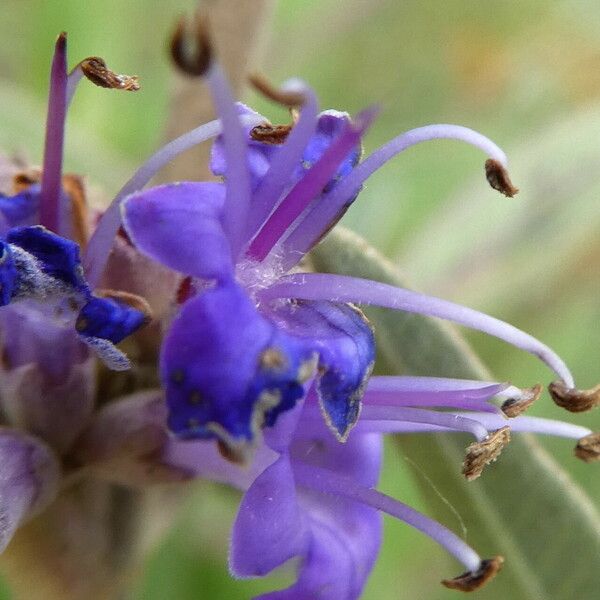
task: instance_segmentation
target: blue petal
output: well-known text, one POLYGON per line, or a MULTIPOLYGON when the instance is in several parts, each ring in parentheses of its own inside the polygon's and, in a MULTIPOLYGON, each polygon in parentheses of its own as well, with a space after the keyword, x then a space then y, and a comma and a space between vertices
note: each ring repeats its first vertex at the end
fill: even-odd
POLYGON ((12 227, 19 225, 23 225, 30 220, 36 213, 39 207, 40 186, 36 184, 29 187, 25 190, 12 196, 8 196, 0 195, 0 211, 6 220, 8 224, 12 227))
POLYGON ((302 343, 280 331, 267 319, 259 314, 244 290, 232 282, 212 288, 185 303, 180 314, 174 321, 163 345, 161 359, 161 377, 166 388, 169 411, 169 427, 177 435, 184 438, 218 438, 233 451, 241 450, 254 441, 261 426, 273 424, 281 412, 290 409, 304 394, 303 384, 308 374, 313 352, 302 343))
POLYGON ((357 309, 347 304, 336 304, 323 302, 306 302, 282 305, 273 314, 280 327, 293 335, 305 339, 319 355, 319 369, 320 377, 317 383, 317 390, 321 405, 331 429, 341 441, 345 441, 352 427, 358 419, 364 388, 371 372, 375 356, 375 342, 372 330, 363 314, 357 309))
POLYGON ((117 344, 147 323, 148 318, 147 314, 113 298, 106 298, 92 297, 83 307, 79 313, 76 323, 76 330, 80 335, 105 339, 117 344))
POLYGON ((4 306, 10 303, 16 285, 17 275, 17 271, 10 247, 7 243, 0 241, 0 306, 4 306))
POLYGON ((159 186, 133 195, 125 200, 123 212, 125 228, 136 247, 144 254, 170 268, 184 274, 206 279, 231 279, 233 268, 230 247, 221 224, 221 215, 225 194, 224 185, 217 183, 188 183, 159 186))
POLYGON ((293 557, 304 553, 310 540, 307 522, 299 505, 293 476, 287 456, 283 456, 258 476, 243 497, 233 528, 230 553, 230 570, 237 577, 250 577, 263 576, 293 557))
POLYGON ((37 259, 42 272, 51 277, 62 282, 87 296, 90 292, 84 278, 79 253, 79 246, 74 242, 57 235, 41 226, 12 228, 8 233, 6 238, 9 243, 19 247, 37 259))
MULTIPOLYGON (((342 131, 345 125, 350 119, 349 114, 333 110, 322 112, 319 117, 315 134, 311 139, 305 150, 303 157, 302 168, 307 170, 313 166, 321 157, 333 141, 342 131)), ((340 165, 333 178, 325 187, 323 191, 328 192, 332 189, 339 180, 349 174, 359 161, 362 154, 362 148, 358 145, 344 160, 340 165)))

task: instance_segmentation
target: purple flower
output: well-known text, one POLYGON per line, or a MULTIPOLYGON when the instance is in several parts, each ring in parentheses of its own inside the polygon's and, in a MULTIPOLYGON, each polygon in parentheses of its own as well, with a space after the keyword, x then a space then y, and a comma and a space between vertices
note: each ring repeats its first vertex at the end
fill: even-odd
MULTIPOLYGON (((579 392, 566 365, 549 347, 505 322, 453 303, 373 281, 333 275, 290 272, 337 221, 354 200, 366 179, 389 159, 416 143, 437 138, 457 138, 487 152, 486 173, 491 186, 510 196, 517 192, 508 178, 504 153, 485 137, 465 127, 434 125, 412 130, 392 140, 358 164, 361 139, 375 112, 369 109, 354 119, 335 110, 319 114, 315 94, 300 81, 289 82, 277 96, 303 98, 300 118, 285 133, 243 105, 235 105, 219 64, 207 60, 205 74, 220 118, 169 143, 138 170, 105 213, 89 245, 86 266, 91 284, 99 279, 122 216, 125 229, 135 246, 143 253, 182 275, 181 302, 163 341, 159 370, 166 395, 167 423, 174 437, 160 458, 163 464, 240 487, 246 491, 233 529, 230 567, 236 577, 260 577, 294 556, 301 557, 298 580, 291 588, 264 596, 268 598, 357 598, 373 565, 381 539, 379 512, 386 512, 425 532, 464 564, 466 573, 443 584, 466 592, 481 586, 501 568, 502 557, 484 560, 449 530, 375 489, 381 460, 382 432, 467 431, 476 439, 467 450, 463 471, 468 480, 477 478, 509 440, 510 430, 538 432, 578 439, 578 456, 590 461, 599 458, 600 441, 590 430, 569 424, 517 416, 540 394, 541 387, 522 390, 508 384, 414 377, 370 377, 375 354, 373 331, 355 304, 371 304, 445 319, 488 333, 539 357, 560 379, 550 390, 568 407, 598 404, 599 391, 579 392), (192 145, 218 135, 211 167, 226 180, 221 183, 177 183, 139 191, 161 166, 192 145), (489 402, 500 398, 501 407, 489 402)), ((148 427, 158 428, 165 415, 156 410, 158 398, 149 399, 148 427)), ((106 407, 106 424, 117 419, 106 407)))
MULTIPOLYGON (((4 426, 0 432, 0 459, 2 470, 0 487, 1 551, 21 523, 47 506, 57 494, 62 468, 60 461, 88 425, 94 409, 96 386, 96 367, 90 348, 112 369, 122 370, 130 368, 129 360, 115 345, 147 323, 149 316, 148 306, 142 298, 121 291, 93 289, 85 278, 80 258, 80 246, 86 243, 87 224, 83 192, 79 178, 62 174, 63 143, 67 107, 84 70, 90 71, 89 60, 79 64, 71 74, 67 74, 66 35, 58 36, 52 64, 43 168, 41 173, 33 171, 13 173, 13 189, 0 189, 0 329, 3 359, 0 368, 0 394, 4 426)), ((10 163, 4 163, 3 170, 11 171, 10 163)))

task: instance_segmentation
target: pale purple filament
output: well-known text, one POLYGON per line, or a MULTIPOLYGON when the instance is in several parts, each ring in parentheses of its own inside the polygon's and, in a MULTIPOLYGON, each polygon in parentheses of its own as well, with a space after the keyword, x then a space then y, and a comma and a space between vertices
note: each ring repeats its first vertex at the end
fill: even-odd
MULTIPOLYGON (((213 120, 194 129, 173 140, 164 146, 146 161, 125 184, 102 216, 89 242, 84 258, 84 265, 88 282, 93 287, 98 285, 107 261, 113 243, 121 222, 120 206, 124 198, 131 194, 140 190, 165 166, 180 154, 197 145, 221 134, 222 128, 220 120, 213 120)), ((240 116, 240 122, 244 125, 257 125, 262 122, 262 118, 252 115, 240 116)))
POLYGON ((247 146, 245 134, 240 122, 237 108, 232 96, 229 84, 223 71, 218 63, 214 62, 209 67, 206 77, 213 99, 213 103, 222 123, 222 133, 226 164, 226 199, 222 219, 224 230, 231 244, 232 256, 236 259, 243 243, 244 234, 250 208, 251 193, 250 178, 247 157, 247 146))
POLYGON ((298 485, 323 493, 331 494, 366 505, 401 520, 420 531, 438 543, 463 564, 468 571, 475 572, 480 568, 481 559, 477 553, 461 539, 444 526, 402 503, 374 489, 362 486, 352 479, 338 475, 332 471, 308 465, 299 461, 291 461, 295 479, 298 485))
POLYGON ((538 357, 561 378, 568 388, 574 388, 574 381, 572 375, 564 362, 553 350, 532 336, 505 322, 469 308, 444 300, 379 282, 339 275, 306 273, 285 276, 272 286, 261 291, 260 296, 263 301, 281 298, 311 300, 325 300, 335 302, 348 302, 378 306, 445 319, 481 331, 505 341, 538 357))
POLYGON ((482 150, 488 157, 496 160, 506 168, 507 162, 505 153, 493 142, 481 134, 469 128, 447 124, 437 124, 416 128, 402 134, 391 140, 370 155, 347 176, 338 183, 335 188, 321 198, 320 202, 312 207, 286 239, 283 244, 284 253, 288 262, 285 266, 289 269, 317 242, 328 229, 330 225, 360 189, 361 185, 376 171, 392 158, 407 149, 422 142, 439 139, 451 139, 465 142, 482 150))

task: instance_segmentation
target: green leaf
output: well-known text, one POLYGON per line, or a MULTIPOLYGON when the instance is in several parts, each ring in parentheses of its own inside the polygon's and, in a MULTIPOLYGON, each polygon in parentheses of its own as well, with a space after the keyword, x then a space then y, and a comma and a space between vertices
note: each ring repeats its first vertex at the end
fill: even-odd
MULTIPOLYGON (((447 435, 398 437, 398 444, 414 463, 414 468, 432 480, 446 499, 459 510, 469 533, 469 541, 484 557, 502 553, 506 559, 505 568, 497 580, 478 593, 478 598, 489 600, 512 598, 527 600, 566 600, 596 597, 600 584, 600 514, 589 498, 531 436, 513 434, 513 440, 497 462, 488 468, 481 478, 471 483, 464 481, 459 472, 467 441, 464 437, 447 435)), ((367 308, 366 312, 375 327, 378 341, 379 365, 383 372, 475 378, 489 378, 489 374, 454 330, 437 321, 400 312, 367 308)), ((317 270, 358 276, 403 286, 402 278, 389 263, 363 240, 349 231, 338 228, 310 255, 317 270)), ((435 512, 443 519, 448 516, 447 505, 429 488, 424 490, 435 512)), ((450 593, 439 597, 457 597, 450 593)))

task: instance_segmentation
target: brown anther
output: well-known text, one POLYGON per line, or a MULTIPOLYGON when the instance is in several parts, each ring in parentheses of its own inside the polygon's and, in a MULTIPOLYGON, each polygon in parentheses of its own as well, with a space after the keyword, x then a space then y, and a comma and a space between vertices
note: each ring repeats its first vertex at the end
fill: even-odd
POLYGON ((479 442, 474 443, 468 446, 463 465, 462 473, 468 481, 472 481, 478 478, 481 474, 486 465, 498 458, 502 450, 510 442, 510 428, 506 426, 490 433, 487 438, 479 442))
POLYGON ((86 318, 82 316, 80 316, 76 319, 75 326, 76 331, 80 332, 85 330, 88 326, 88 322, 86 318))
POLYGON ((500 162, 494 159, 488 159, 485 163, 485 171, 487 180, 490 186, 504 195, 511 198, 515 196, 518 193, 519 189, 512 184, 507 170, 500 162))
POLYGON ((248 77, 249 82, 255 90, 271 101, 289 108, 295 108, 303 105, 305 100, 304 95, 299 92, 287 91, 279 89, 270 83, 266 77, 261 74, 255 73, 248 77))
POLYGON ((287 360, 284 354, 276 348, 271 347, 262 352, 259 357, 259 364, 262 369, 271 371, 284 369, 287 365, 287 360))
POLYGON ((15 195, 26 190, 31 186, 41 182, 41 170, 39 169, 33 168, 21 171, 15 174, 13 178, 13 188, 15 195))
POLYGON ((223 440, 219 439, 217 441, 217 447, 220 454, 223 458, 232 463, 238 465, 243 466, 247 464, 247 457, 244 452, 237 448, 226 444, 223 440))
POLYGON ((269 123, 258 125, 251 129, 250 136, 253 140, 274 145, 279 145, 284 143, 292 129, 292 125, 273 125, 269 123))
POLYGON ((148 324, 152 319, 152 311, 147 301, 141 296, 131 293, 119 290, 103 289, 99 289, 94 293, 98 296, 104 298, 110 298, 126 304, 131 307, 143 313, 145 316, 144 326, 148 324))
POLYGON ((117 74, 108 68, 105 61, 99 57, 88 57, 81 62, 79 66, 86 78, 96 85, 103 88, 130 91, 137 91, 140 89, 139 78, 136 76, 117 74))
POLYGON ((170 54, 174 63, 182 73, 194 77, 204 76, 210 66, 213 56, 213 47, 210 37, 208 20, 205 14, 197 12, 191 24, 185 16, 180 18, 171 37, 170 46, 170 54))
POLYGON ((600 384, 589 390, 579 390, 575 388, 570 389, 562 381, 557 381, 550 384, 548 387, 549 392, 552 398, 557 405, 571 412, 577 413, 587 411, 600 405, 600 384))
POLYGON ((600 433, 595 432, 587 435, 580 439, 577 444, 574 451, 576 457, 587 463, 600 461, 600 433))
POLYGON ((522 395, 518 398, 509 398, 502 404, 501 409, 507 417, 512 418, 519 416, 529 408, 540 396, 543 390, 543 386, 540 383, 532 387, 522 390, 522 395))
POLYGON ((504 558, 501 556, 496 556, 490 559, 486 559, 482 561, 478 570, 474 572, 468 571, 453 579, 445 580, 441 582, 445 587, 464 592, 470 592, 478 590, 495 577, 502 568, 504 563, 504 558))

